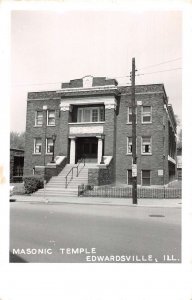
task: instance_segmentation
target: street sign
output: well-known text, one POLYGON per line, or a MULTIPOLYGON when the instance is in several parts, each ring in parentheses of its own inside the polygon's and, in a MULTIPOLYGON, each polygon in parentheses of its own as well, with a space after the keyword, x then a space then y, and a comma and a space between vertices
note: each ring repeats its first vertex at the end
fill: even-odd
POLYGON ((132 164, 132 177, 137 177, 137 164, 132 164))

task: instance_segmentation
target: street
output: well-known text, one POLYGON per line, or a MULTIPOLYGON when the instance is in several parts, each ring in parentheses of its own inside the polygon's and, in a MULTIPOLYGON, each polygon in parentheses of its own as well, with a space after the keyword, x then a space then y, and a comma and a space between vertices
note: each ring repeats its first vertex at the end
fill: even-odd
POLYGON ((100 262, 152 263, 177 263, 181 262, 181 209, 172 207, 145 207, 77 204, 59 203, 55 204, 51 203, 30 203, 12 202, 10 206, 10 262, 65 263, 96 263, 100 262))

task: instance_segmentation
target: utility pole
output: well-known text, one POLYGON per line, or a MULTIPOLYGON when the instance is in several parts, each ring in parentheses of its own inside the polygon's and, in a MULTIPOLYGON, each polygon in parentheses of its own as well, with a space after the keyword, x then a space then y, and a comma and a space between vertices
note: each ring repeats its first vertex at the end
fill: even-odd
POLYGON ((136 146, 136 110, 135 91, 135 58, 132 58, 132 65, 131 80, 132 84, 131 89, 132 110, 132 192, 133 204, 137 204, 137 165, 136 146))

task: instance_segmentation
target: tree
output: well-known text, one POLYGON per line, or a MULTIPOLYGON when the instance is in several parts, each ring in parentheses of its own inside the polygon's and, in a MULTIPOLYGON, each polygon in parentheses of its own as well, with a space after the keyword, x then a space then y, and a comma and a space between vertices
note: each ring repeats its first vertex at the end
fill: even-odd
POLYGON ((176 124, 177 122, 177 127, 180 127, 181 125, 181 121, 178 115, 175 114, 176 124))
POLYGON ((18 133, 18 132, 11 131, 10 136, 10 148, 13 148, 20 149, 24 150, 25 146, 25 132, 18 133))
POLYGON ((181 153, 182 151, 182 130, 181 128, 177 136, 177 148, 181 153))

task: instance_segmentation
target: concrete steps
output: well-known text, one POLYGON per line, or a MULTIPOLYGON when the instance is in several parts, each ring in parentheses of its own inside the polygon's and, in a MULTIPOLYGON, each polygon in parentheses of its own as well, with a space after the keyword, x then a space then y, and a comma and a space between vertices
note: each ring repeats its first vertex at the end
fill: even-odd
POLYGON ((94 167, 96 167, 96 164, 92 163, 88 163, 84 166, 80 166, 78 177, 76 175, 78 170, 74 169, 73 170, 73 179, 69 180, 71 175, 68 176, 69 181, 66 189, 65 185, 66 181, 66 176, 71 169, 77 165, 75 165, 67 164, 65 167, 58 176, 56 176, 52 177, 45 187, 45 192, 44 189, 40 189, 36 192, 33 194, 36 196, 42 196, 43 198, 44 194, 46 197, 51 196, 62 196, 60 197, 67 196, 77 196, 78 194, 78 186, 82 184, 88 184, 88 169, 94 167))

